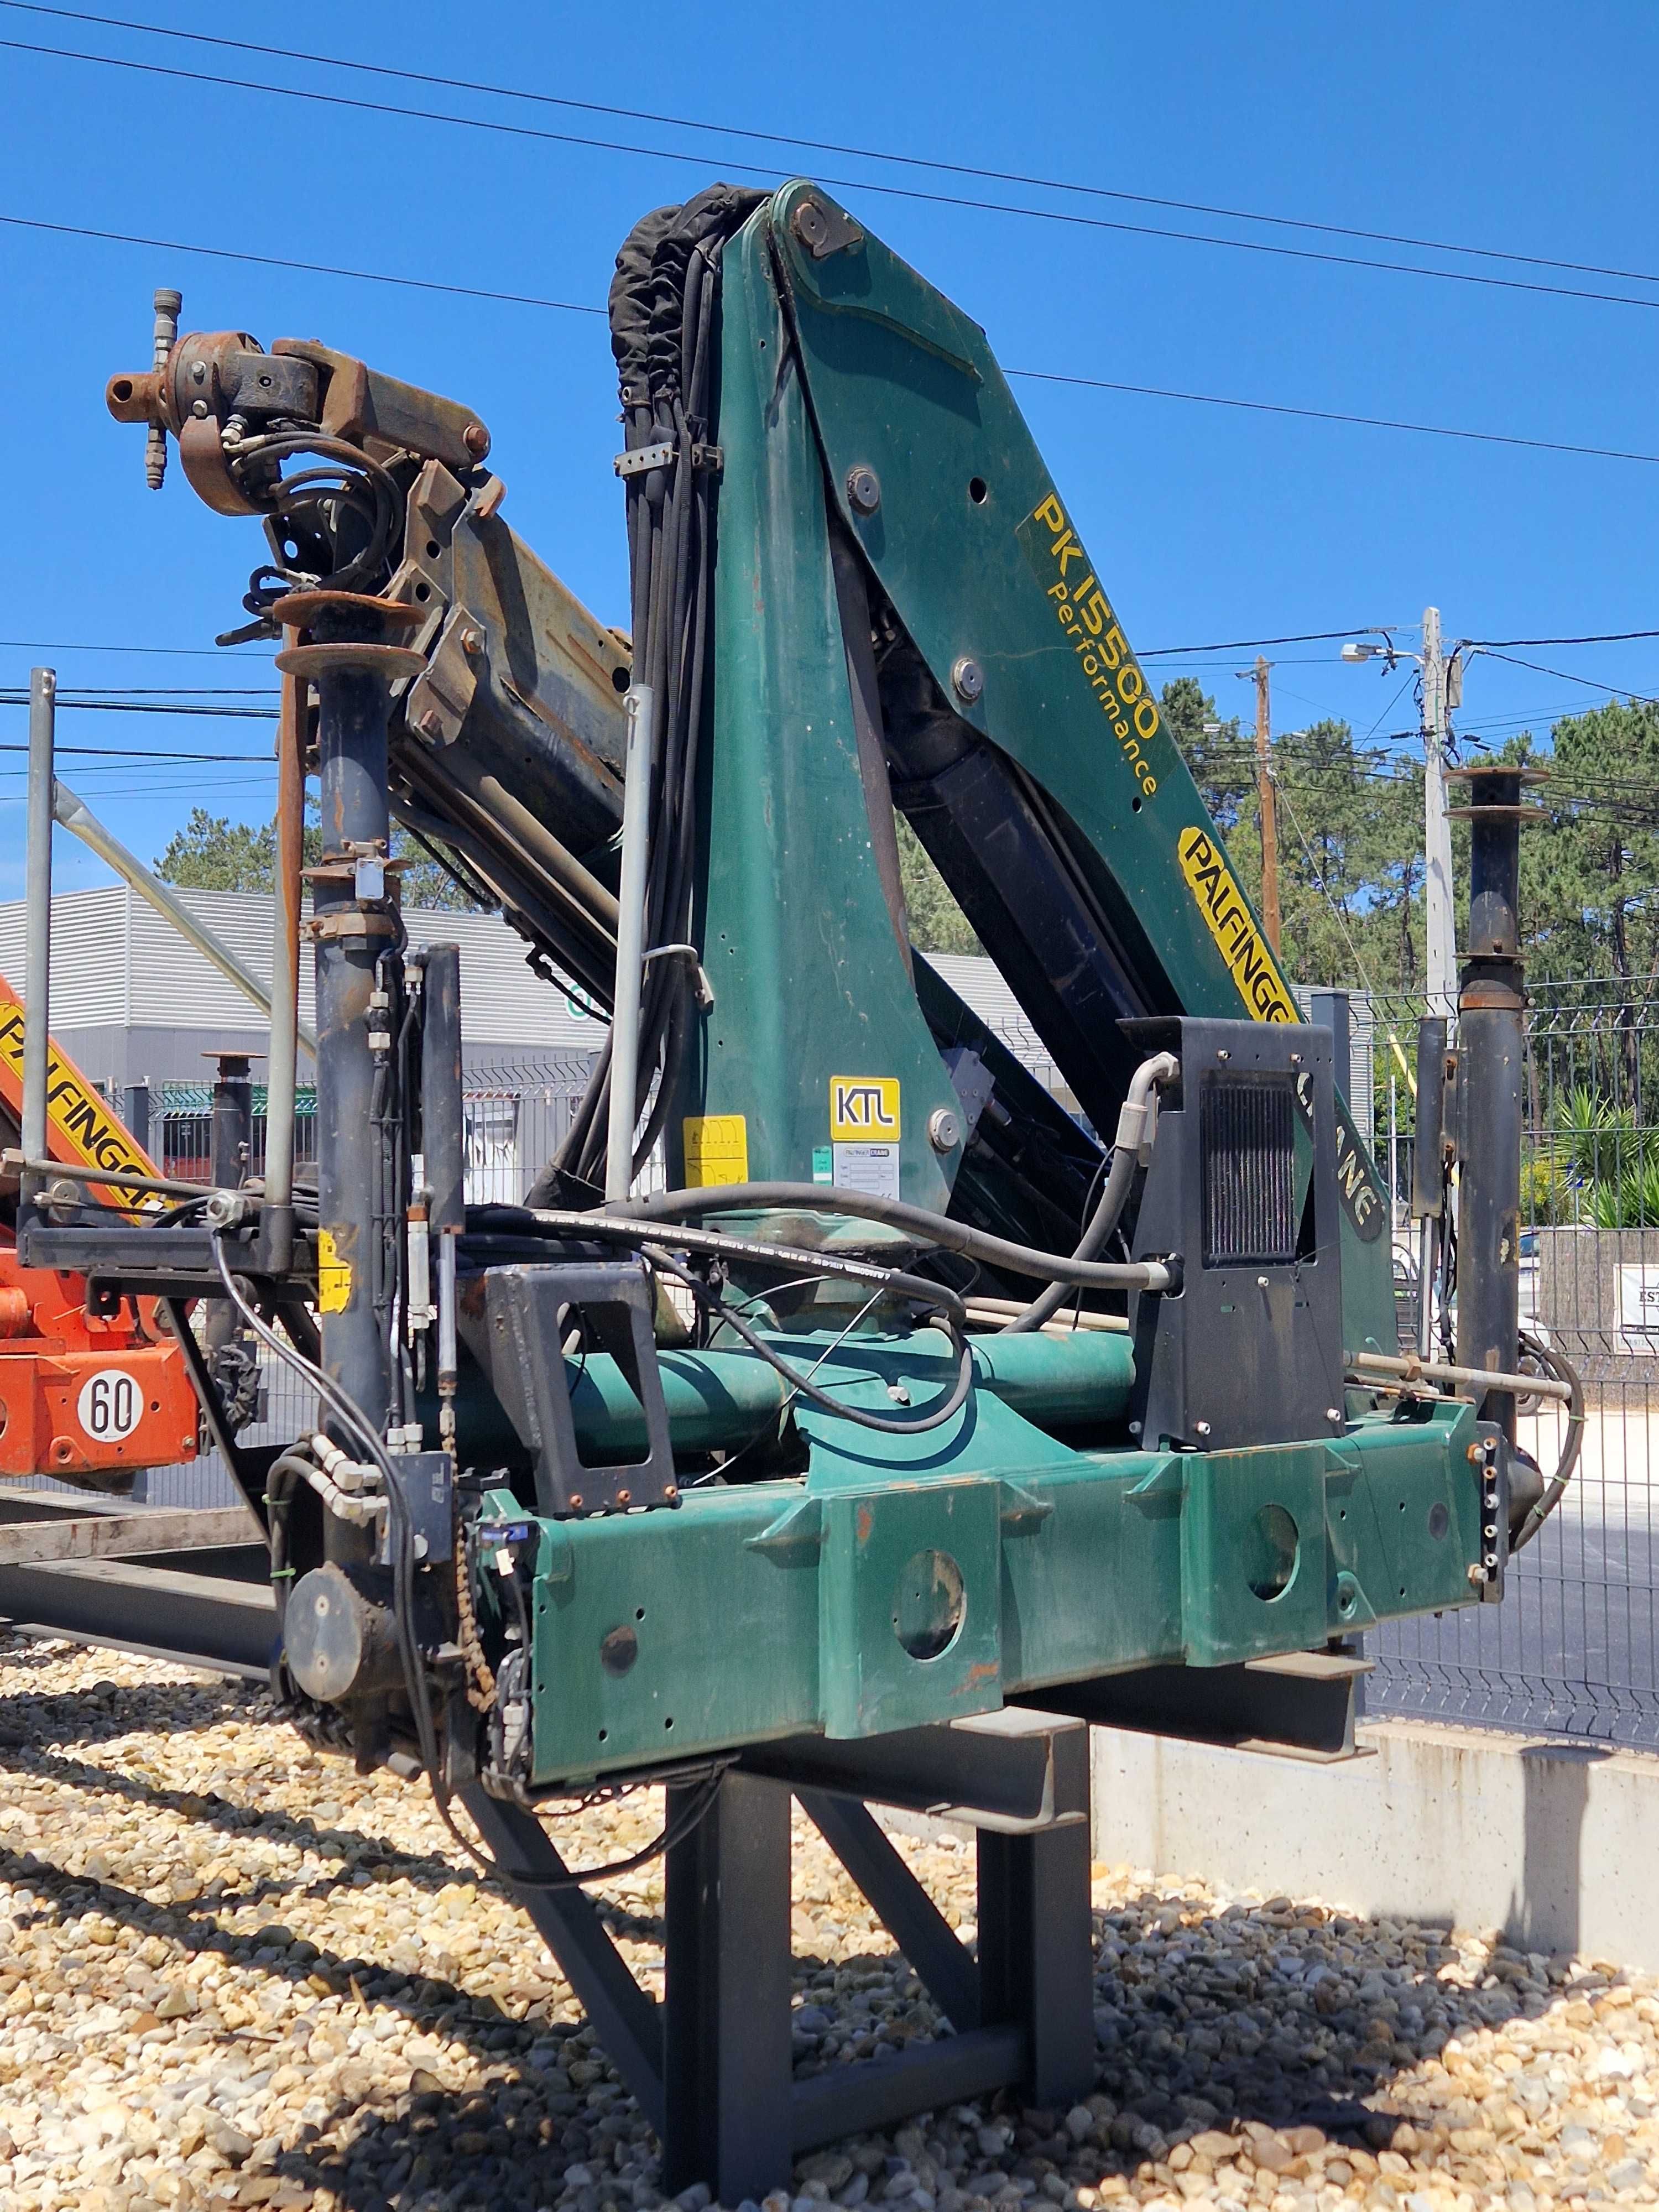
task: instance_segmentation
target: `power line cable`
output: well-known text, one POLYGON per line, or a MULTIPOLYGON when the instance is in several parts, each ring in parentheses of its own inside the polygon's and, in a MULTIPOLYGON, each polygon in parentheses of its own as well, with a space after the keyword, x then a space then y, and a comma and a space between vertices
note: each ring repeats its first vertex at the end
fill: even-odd
POLYGON ((1193 392, 1040 370, 1009 368, 1004 374, 1031 380, 1174 399, 1213 406, 1473 441, 1610 459, 1659 464, 1659 454, 1586 446, 1579 444, 1401 420, 1193 392))
POLYGON ((1281 636, 1217 641, 1208 644, 1153 649, 1136 653, 1138 660, 1204 653, 1236 652, 1293 642, 1345 641, 1371 635, 1389 635, 1391 631, 1417 628, 1415 624, 1356 624, 1346 629, 1317 633, 1304 633, 1281 636))
POLYGON ((553 94, 544 91, 456 77, 113 16, 40 4, 40 0, 0 0, 0 5, 12 10, 335 70, 589 114, 601 115, 778 146, 994 182, 1360 240, 1626 281, 1659 284, 1659 275, 1617 267, 1247 210, 926 156, 553 94))
POLYGON ((6 227, 133 246, 155 250, 386 285, 395 288, 605 318, 606 308, 545 297, 401 276, 238 250, 231 250, 94 228, 0 214, 0 223, 6 227))
MULTIPOLYGON (((134 645, 0 639, 0 649, 56 653, 87 653, 179 657, 211 657, 223 664, 228 659, 253 661, 265 657, 258 653, 238 653, 221 647, 191 648, 157 646, 149 644, 134 645)), ((0 216, 0 222, 9 220, 0 216)))
POLYGON ((1496 640, 1470 639, 1461 641, 1467 647, 1496 652, 1502 648, 1587 645, 1659 639, 1659 629, 1644 629, 1574 636, 1528 637, 1496 640))
POLYGON ((131 686, 111 687, 77 686, 57 693, 58 702, 90 703, 106 701, 196 701, 216 697, 279 699, 280 692, 272 686, 246 687, 212 686, 162 687, 131 686))
POLYGON ((1642 703, 1650 703, 1634 687, 1613 685, 1600 680, 1587 678, 1571 672, 1547 667, 1529 659, 1490 647, 1481 648, 1492 658, 1562 680, 1568 681, 1611 696, 1624 695, 1642 703))
MULTIPOLYGON (((167 703, 83 696, 71 693, 58 693, 56 703, 60 708, 76 711, 192 716, 213 719, 249 719, 271 722, 278 719, 277 709, 245 707, 222 707, 173 702, 167 703)), ((30 702, 30 692, 19 689, 0 689, 0 706, 27 707, 30 702)))
MULTIPOLYGON (((1206 246, 1271 258, 1409 276, 1482 288, 1659 310, 1659 300, 1217 235, 880 182, 824 175, 817 181, 843 190, 1085 229, 1206 246)), ((158 77, 461 130, 708 168, 709 158, 702 153, 635 144, 328 92, 296 88, 129 58, 96 54, 26 40, 0 40, 0 50, 62 59, 158 77)), ((782 175, 777 168, 722 159, 719 167, 773 181, 782 175)))
POLYGON ((1381 723, 1392 710, 1413 680, 1413 675, 1409 671, 1406 677, 1389 699, 1367 733, 1364 743, 1369 744, 1381 723))
MULTIPOLYGON (((55 754, 90 759, 114 761, 128 766, 150 761, 170 764, 180 763, 229 763, 255 768, 264 773, 265 763, 246 754, 54 744, 55 754)), ((26 743, 0 743, 0 753, 25 754, 30 750, 26 743)))
MULTIPOLYGON (((1003 373, 1010 378, 1321 422, 1574 455, 1659 465, 1659 454, 1607 448, 1449 426, 1428 425, 1340 410, 1316 409, 1099 379, 1091 379, 1030 368, 1008 368, 1003 373)), ((458 285, 291 258, 282 257, 0 213, 0 226, 289 270, 592 317, 606 316, 603 307, 483 287, 458 285)))

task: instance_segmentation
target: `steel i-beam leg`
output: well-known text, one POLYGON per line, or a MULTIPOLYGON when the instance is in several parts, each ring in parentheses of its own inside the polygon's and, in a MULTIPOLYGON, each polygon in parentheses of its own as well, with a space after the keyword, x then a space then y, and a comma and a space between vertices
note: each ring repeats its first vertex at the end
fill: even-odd
POLYGON ((662 2026, 657 2004, 635 1982, 605 1928, 593 1899, 580 1886, 552 1887, 570 1878, 563 1861, 542 1824, 527 1813, 493 1798, 475 1783, 461 1791, 463 1801, 489 1849, 503 1865, 538 1877, 545 1887, 516 1887, 514 1893, 548 1946, 646 2117, 660 2131, 663 2126, 662 2026))
MULTIPOLYGON (((1094 2056, 1089 1824, 1080 1819, 1022 1835, 980 1829, 977 1836, 979 1957, 981 2017, 988 2021, 1018 2021, 1027 2036, 1027 2094, 1037 2106, 1066 2108, 1091 2087, 1094 2056)), ((1055 1736, 1056 1806, 1088 1805, 1087 1731, 1055 1736)))
MULTIPOLYGON (((666 1863, 664 2188, 671 2194, 703 2180, 725 2205, 760 2197, 790 2178, 792 2124, 790 1798, 787 1788, 746 1776, 729 1775, 720 1783, 714 1805, 688 1836, 670 1849, 666 1863)), ((696 1793, 678 1787, 667 1793, 671 1824, 688 1809, 696 1793)))

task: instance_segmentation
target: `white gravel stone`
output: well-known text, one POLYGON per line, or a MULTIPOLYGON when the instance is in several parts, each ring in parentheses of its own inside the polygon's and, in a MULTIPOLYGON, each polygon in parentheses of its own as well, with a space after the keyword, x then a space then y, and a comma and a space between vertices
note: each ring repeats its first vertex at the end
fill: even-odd
MULTIPOLYGON (((254 1692, 154 1662, 0 1638, 0 2212, 216 2212, 219 2206, 308 2206, 319 2212, 653 2212, 663 2203, 657 2147, 559 1974, 514 1905, 472 1872, 419 1788, 313 1754, 254 1692)), ((1233 1899, 1126 1867, 1095 1869, 1097 2088, 1069 2110, 1038 2113, 1004 2100, 955 2107, 809 2156, 758 2212, 806 2212, 877 2200, 902 2212, 1200 2207, 1250 2211, 1591 2212, 1600 2204, 1659 2203, 1659 1993, 1608 1960, 1553 1960, 1508 1948, 1497 1935, 1358 1918, 1307 1900, 1233 1899)), ((927 1996, 812 1830, 797 1821, 795 2063, 803 2075, 941 2031, 927 1996)), ((647 1979, 661 1975, 661 1868, 654 1863, 604 1888, 624 1957, 647 1979)), ((566 1855, 590 1863, 624 1855, 656 1834, 661 1802, 648 1793, 561 1822, 566 1855)), ((972 1852, 901 1835, 896 1846, 969 1941, 975 1881, 972 1852)), ((674 2200, 680 2212, 709 2212, 700 2188, 674 2200)))

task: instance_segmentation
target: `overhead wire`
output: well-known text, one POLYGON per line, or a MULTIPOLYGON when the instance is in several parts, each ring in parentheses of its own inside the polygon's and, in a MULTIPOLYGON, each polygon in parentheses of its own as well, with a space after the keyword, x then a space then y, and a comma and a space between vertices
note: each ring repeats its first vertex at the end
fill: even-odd
MULTIPOLYGON (((70 692, 58 692, 55 704, 61 709, 72 711, 179 715, 213 719, 241 719, 274 721, 278 719, 278 709, 194 704, 176 702, 166 703, 94 696, 70 692)), ((20 688, 0 689, 0 706, 27 708, 30 702, 30 693, 20 688)))
MULTIPOLYGON (((143 644, 94 643, 0 639, 0 649, 58 653, 79 653, 180 657, 211 657, 223 664, 228 660, 255 661, 266 658, 263 653, 242 653, 217 647, 193 648, 143 644)), ((0 223, 9 220, 0 216, 0 223)))
POLYGON ((1652 703, 1632 687, 1611 684, 1602 681, 1552 668, 1492 647, 1484 647, 1480 649, 1492 657, 1528 670, 1611 695, 1622 695, 1642 703, 1652 703))
MULTIPOLYGON (((56 754, 130 764, 149 761, 170 764, 188 762, 264 767, 264 763, 246 754, 86 746, 55 744, 56 754)), ((21 742, 0 742, 0 753, 26 754, 30 747, 21 742)))
POLYGON ((1139 660, 1214 653, 1230 653, 1295 642, 1346 641, 1376 635, 1388 635, 1395 631, 1415 629, 1419 625, 1366 623, 1318 633, 1303 633, 1276 636, 1240 639, 1138 651, 1135 656, 1139 660))
POLYGON ((1659 638, 1659 629, 1649 629, 1614 633, 1606 633, 1570 636, 1527 637, 1492 640, 1476 638, 1462 641, 1465 645, 1491 651, 1510 647, 1589 645, 1613 642, 1622 642, 1659 638))
POLYGON ((1659 285, 1659 274, 1562 258, 1188 200, 922 155, 574 98, 523 87, 508 86, 189 30, 128 18, 42 4, 44 0, 0 0, 10 10, 112 28, 386 79, 652 124, 788 148, 1145 206, 1423 250, 1659 285))
MULTIPOLYGON (((1659 299, 1398 261, 1139 223, 1072 210, 1031 206, 860 178, 823 176, 818 181, 842 190, 1117 234, 1143 236, 1267 257, 1406 276, 1487 289, 1659 310, 1659 299)), ((0 40, 0 49, 187 82, 512 138, 708 167, 710 157, 704 151, 640 145, 489 118, 473 117, 313 88, 304 88, 132 58, 112 56, 21 40, 0 40)), ((721 157, 719 166, 745 176, 777 179, 779 168, 721 157)))
POLYGON ((0 226, 143 247, 147 249, 384 285, 400 289, 603 318, 605 309, 590 304, 371 270, 240 250, 234 250, 0 212, 0 226))
POLYGON ((1599 447, 1351 413, 1194 392, 1055 372, 1008 368, 1004 374, 1028 380, 1170 399, 1252 412, 1421 434, 1440 438, 1645 464, 1659 464, 1659 454, 1599 447))
MULTIPOLYGON (((1016 367, 1005 369, 1005 375, 1022 380, 1063 385, 1353 427, 1361 427, 1645 465, 1659 464, 1659 454, 1447 426, 1427 425, 1357 413, 1110 380, 1016 367)), ((0 226, 264 267, 593 317, 603 316, 606 310, 595 306, 478 286, 466 286, 331 264, 220 247, 0 212, 0 226)))

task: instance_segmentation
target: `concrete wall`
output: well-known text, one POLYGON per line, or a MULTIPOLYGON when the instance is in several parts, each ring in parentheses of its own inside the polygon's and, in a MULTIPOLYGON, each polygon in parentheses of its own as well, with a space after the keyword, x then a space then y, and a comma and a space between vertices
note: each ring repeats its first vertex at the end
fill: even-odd
POLYGON ((1210 1881, 1224 1888, 1318 1898, 1367 1915, 1402 1917, 1477 1930, 1499 1929, 1522 1949, 1602 1960, 1659 1972, 1659 1885, 1651 1878, 1659 1818, 1659 1757, 1423 1723, 1389 1720, 1361 1724, 1360 1741, 1370 1756, 1331 1767, 1098 1729, 1092 1753, 1096 1857, 1210 1881))
POLYGON ((1540 1229, 1536 1233, 1539 1270, 1536 1298, 1536 1312, 1587 1383, 1651 1384, 1659 1381, 1659 1341, 1644 1333, 1626 1331, 1621 1315, 1620 1267, 1638 1263, 1659 1272, 1659 1229, 1605 1230, 1578 1226, 1540 1229))

